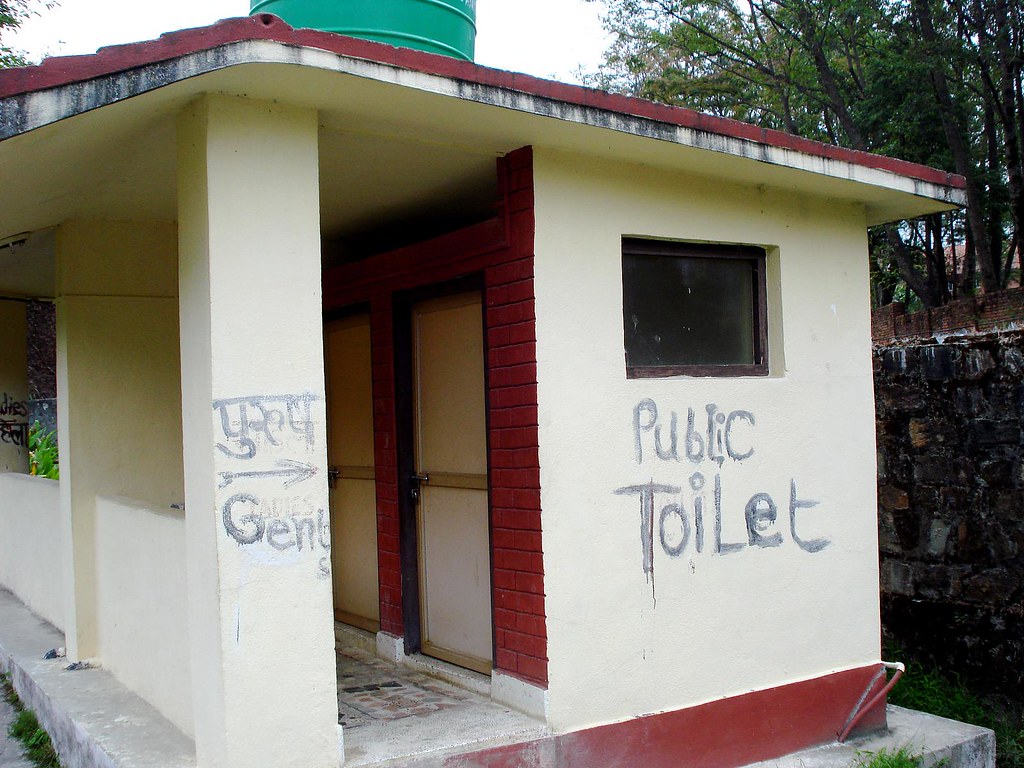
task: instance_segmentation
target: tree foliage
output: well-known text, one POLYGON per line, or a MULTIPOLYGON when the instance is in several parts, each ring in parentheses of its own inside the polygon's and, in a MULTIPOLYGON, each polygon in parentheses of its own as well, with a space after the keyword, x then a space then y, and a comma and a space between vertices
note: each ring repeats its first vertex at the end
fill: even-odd
POLYGON ((21 52, 17 51, 8 44, 7 39, 9 33, 16 31, 24 21, 33 16, 38 14, 40 8, 48 9, 54 7, 57 3, 53 0, 0 0, 0 68, 5 68, 23 66, 29 63, 21 52))
POLYGON ((744 121, 859 150, 883 153, 949 170, 966 177, 967 210, 879 228, 870 238, 876 300, 882 304, 910 290, 926 306, 937 306, 958 295, 1000 289, 1019 277, 1020 255, 1024 248, 1024 175, 1020 151, 1024 134, 1024 11, 1016 0, 591 0, 605 5, 605 25, 614 37, 602 69, 588 76, 591 84, 744 121))

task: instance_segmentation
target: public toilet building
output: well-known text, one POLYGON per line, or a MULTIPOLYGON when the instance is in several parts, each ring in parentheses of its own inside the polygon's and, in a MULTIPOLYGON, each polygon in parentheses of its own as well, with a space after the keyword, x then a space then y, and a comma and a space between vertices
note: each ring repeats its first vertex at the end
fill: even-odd
MULTIPOLYGON (((368 640, 380 657, 459 674, 538 727, 529 738, 467 749, 450 765, 736 766, 835 739, 881 682, 867 227, 962 205, 962 179, 921 166, 829 146, 706 115, 323 32, 295 29, 265 14, 0 73, 0 312, 11 335, 0 358, 0 397, 24 400, 23 297, 53 298, 57 314, 60 481, 0 474, 0 583, 65 636, 68 663, 87 660, 154 707, 190 743, 198 767, 334 767, 340 763, 335 628, 368 640)), ((11 426, 2 434, 12 470, 23 460, 11 426)), ((876 705, 859 727, 882 726, 885 706, 876 705)))

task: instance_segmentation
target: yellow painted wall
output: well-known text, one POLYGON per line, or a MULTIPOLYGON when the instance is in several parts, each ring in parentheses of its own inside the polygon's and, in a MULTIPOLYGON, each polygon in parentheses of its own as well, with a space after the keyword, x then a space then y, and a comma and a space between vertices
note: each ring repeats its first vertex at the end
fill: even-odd
POLYGON ((177 292, 177 233, 174 223, 93 220, 65 222, 58 233, 58 337, 63 343, 60 355, 65 374, 75 377, 71 403, 59 404, 72 422, 67 426, 71 439, 84 446, 102 448, 76 457, 76 481, 87 483, 90 490, 141 499, 161 508, 183 500, 177 292))
POLYGON ((19 426, 28 423, 25 407, 28 397, 26 343, 26 316, 24 303, 0 300, 0 327, 2 334, 0 341, 0 421, 7 425, 0 427, 0 472, 28 472, 27 433, 19 426))
POLYGON ((60 413, 67 412, 72 440, 78 439, 87 451, 69 468, 83 492, 127 495, 164 508, 184 500, 182 473, 179 375, 177 336, 177 302, 175 298, 63 296, 57 309, 67 347, 67 367, 75 369, 86 388, 78 397, 74 389, 69 389, 71 401, 60 413))
POLYGON ((880 654, 875 506, 875 465, 865 218, 859 207, 638 167, 621 166, 540 150, 536 151, 536 273, 541 477, 550 668, 550 721, 555 728, 575 728, 704 702, 876 661, 880 654), (765 378, 686 378, 626 380, 624 368, 621 257, 623 235, 766 246, 769 256, 770 376, 765 378), (756 423, 736 422, 737 454, 754 449, 743 461, 660 460, 654 451, 654 430, 640 432, 642 458, 637 459, 634 421, 637 405, 648 398, 656 405, 666 446, 672 411, 678 415, 681 454, 690 407, 698 424, 706 425, 709 403, 726 413, 750 411, 756 423), (749 546, 744 507, 756 493, 769 493, 777 507, 778 547, 749 546), (615 491, 653 482, 682 489, 656 496, 653 575, 643 573, 639 492, 615 491), (670 557, 659 541, 660 510, 672 502, 683 506, 691 528, 689 543, 680 556, 670 557), (694 495, 689 482, 696 472, 704 476, 705 548, 696 552, 694 495), (796 506, 797 536, 829 541, 821 551, 810 553, 794 543, 788 523, 793 482, 797 501, 818 501, 817 507, 796 506), (744 545, 729 554, 713 554, 714 477, 721 482, 722 541, 744 545))
POLYGON ((87 658, 98 654, 95 596, 96 572, 96 498, 99 494, 127 496, 161 509, 183 501, 180 376, 176 274, 176 228, 172 222, 74 221, 61 225, 58 235, 57 355, 59 433, 68 619, 66 623, 69 656, 87 658))
POLYGON ((59 495, 59 486, 57 481, 15 473, 0 473, 0 585, 11 591, 34 612, 58 628, 62 628, 64 623, 64 592, 59 495))
POLYGON ((97 580, 97 611, 99 644, 103 667, 115 675, 121 683, 151 703, 182 731, 192 737, 194 730, 188 635, 185 529, 184 511, 150 508, 140 502, 120 497, 99 497, 96 502, 97 580))

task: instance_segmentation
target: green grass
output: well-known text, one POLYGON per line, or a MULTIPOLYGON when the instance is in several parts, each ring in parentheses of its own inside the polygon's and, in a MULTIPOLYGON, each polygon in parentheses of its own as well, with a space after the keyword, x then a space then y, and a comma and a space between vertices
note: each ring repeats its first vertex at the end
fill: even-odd
POLYGON ((9 730, 10 736, 22 742, 25 756, 39 768, 62 768, 48 734, 40 725, 33 711, 25 709, 13 688, 7 675, 0 675, 0 686, 4 698, 18 713, 9 730))
MULTIPOLYGON (((891 691, 888 698, 889 703, 992 729, 996 735, 998 768, 1024 768, 1024 702, 977 694, 957 676, 946 674, 935 667, 910 659, 904 678, 891 691)), ((894 650, 889 656, 899 658, 906 655, 894 650)), ((883 768, 888 763, 872 768, 883 768)))
POLYGON ((909 752, 905 746, 893 752, 883 749, 877 752, 869 753, 862 753, 854 768, 920 768, 923 762, 922 756, 909 752))
POLYGON ((23 709, 12 724, 10 728, 10 735, 22 742, 25 748, 25 756, 41 768, 59 768, 60 764, 48 734, 40 725, 34 713, 30 710, 23 709))

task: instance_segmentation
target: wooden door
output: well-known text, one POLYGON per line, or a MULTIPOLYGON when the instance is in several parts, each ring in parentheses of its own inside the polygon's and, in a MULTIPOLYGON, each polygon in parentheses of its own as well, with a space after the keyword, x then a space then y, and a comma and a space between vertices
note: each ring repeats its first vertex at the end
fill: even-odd
POLYGON ((330 506, 331 516, 334 611, 336 620, 373 632, 380 631, 374 457, 370 322, 368 315, 364 314, 330 322, 325 328, 329 420, 330 506))
POLYGON ((490 533, 488 513, 483 331, 481 293, 476 291, 414 304, 412 313, 415 456, 414 464, 419 483, 417 518, 421 646, 426 654, 484 673, 490 672, 492 656, 490 533))

